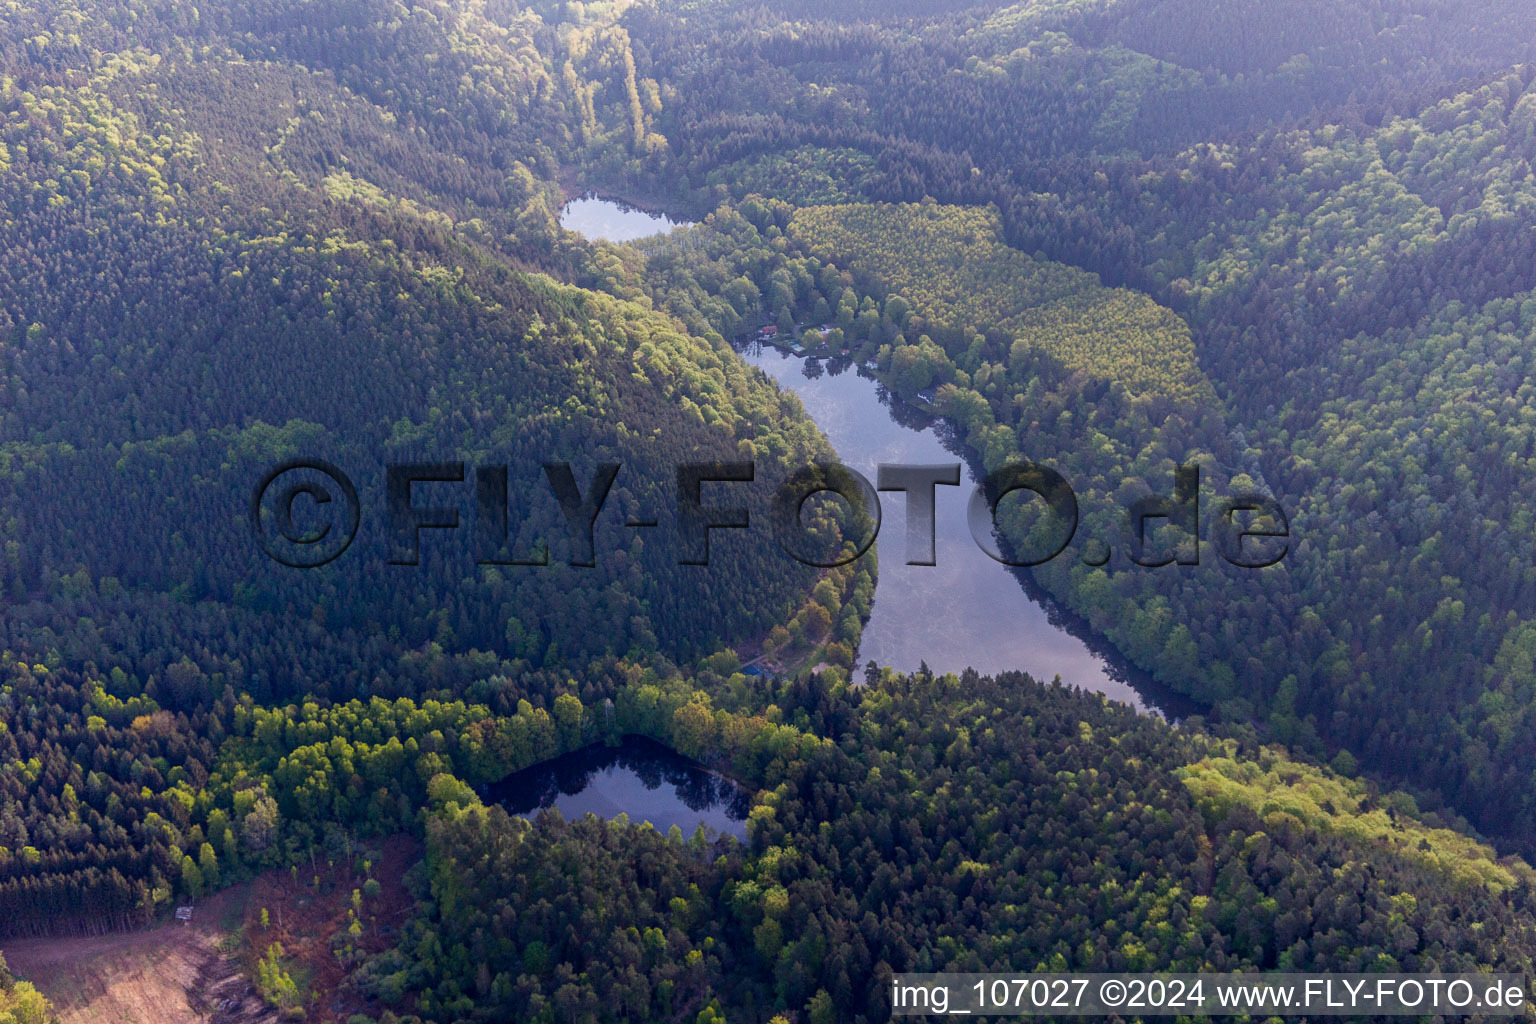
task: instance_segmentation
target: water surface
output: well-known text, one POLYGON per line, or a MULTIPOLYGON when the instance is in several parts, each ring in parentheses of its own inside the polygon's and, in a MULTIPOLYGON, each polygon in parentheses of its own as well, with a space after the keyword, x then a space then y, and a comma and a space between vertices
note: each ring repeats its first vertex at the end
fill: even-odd
POLYGON ((685 223, 673 220, 664 215, 650 213, 616 201, 592 197, 585 197, 568 202, 561 212, 560 223, 562 228, 580 233, 592 240, 604 240, 617 243, 627 242, 665 232, 685 223))
MULTIPOLYGON (((1059 675, 1064 683, 1099 692, 1115 700, 1180 718, 1196 709, 1125 662, 1092 635, 1085 623, 1054 605, 1030 579, 983 553, 970 533, 965 512, 976 481, 967 466, 960 487, 936 486, 935 566, 906 566, 906 499, 900 492, 882 493, 878 580, 871 617, 864 630, 856 664, 873 661, 909 673, 926 663, 935 673, 960 672, 969 666, 984 674, 1020 670, 1045 683, 1059 675)), ((846 364, 801 358, 764 344, 745 348, 742 356, 797 396, 847 465, 875 482, 879 463, 919 465, 965 462, 939 436, 930 417, 890 398, 883 386, 846 364)))
POLYGON ((542 809, 555 808, 569 821, 590 813, 609 820, 624 812, 633 823, 648 821, 661 832, 677 824, 685 836, 691 836, 700 824, 719 833, 745 839, 745 820, 750 807, 750 794, 731 780, 647 738, 629 736, 618 747, 591 746, 517 772, 487 788, 486 799, 504 807, 509 813, 531 819, 542 809))

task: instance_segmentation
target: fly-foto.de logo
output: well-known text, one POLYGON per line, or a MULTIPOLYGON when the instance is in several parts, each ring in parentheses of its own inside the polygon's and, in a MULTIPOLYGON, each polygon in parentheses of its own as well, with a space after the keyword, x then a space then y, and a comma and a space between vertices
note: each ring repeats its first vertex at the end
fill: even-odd
MULTIPOLYGON (((905 560, 908 565, 935 566, 936 493, 938 487, 959 487, 963 476, 961 464, 914 465, 880 464, 873 486, 863 474, 839 463, 816 461, 792 472, 770 490, 766 533, 790 558, 818 568, 844 565, 866 555, 880 533, 882 493, 903 495, 907 528, 905 560), (832 545, 804 520, 809 502, 837 498, 840 535, 832 545)), ((1290 549, 1290 523, 1279 503, 1265 495, 1220 496, 1202 511, 1199 466, 1186 464, 1176 470, 1172 494, 1150 494, 1128 507, 1116 545, 1095 538, 1080 556, 1087 565, 1105 565, 1116 549, 1137 566, 1196 565, 1206 532, 1221 558, 1237 567, 1260 569, 1276 565, 1290 549)), ((458 485, 473 499, 476 565, 537 567, 551 564, 549 545, 538 543, 521 552, 509 549, 509 467, 447 461, 394 463, 385 466, 382 523, 388 540, 390 565, 419 565, 424 533, 462 528, 460 506, 423 502, 418 489, 425 485, 458 485)), ((249 498, 249 519, 257 543, 273 560, 294 568, 318 568, 345 554, 358 532, 364 514, 356 484, 333 463, 317 459, 294 459, 273 468, 260 479, 249 498)), ((976 544, 993 559, 1012 566, 1038 566, 1061 555, 1079 532, 1078 497, 1062 474, 1047 466, 1020 461, 999 468, 974 485, 966 518, 976 544), (1041 499, 1030 521, 1028 544, 1007 541, 1018 532, 1001 512, 1010 495, 1041 499)), ((631 515, 619 520, 625 530, 661 529, 666 514, 681 565, 708 566, 712 531, 758 529, 748 505, 730 501, 733 488, 765 487, 752 461, 680 463, 675 467, 675 502, 651 516, 631 515)), ((548 462, 541 471, 564 521, 568 565, 596 566, 595 530, 623 466, 617 463, 599 463, 584 484, 568 462, 548 462)))

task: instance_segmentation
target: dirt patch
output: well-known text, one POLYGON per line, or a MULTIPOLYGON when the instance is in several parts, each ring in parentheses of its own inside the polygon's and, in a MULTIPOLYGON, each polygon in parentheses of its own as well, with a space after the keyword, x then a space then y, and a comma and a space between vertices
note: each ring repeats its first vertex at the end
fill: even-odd
POLYGON ((392 946, 415 905, 403 882, 404 873, 421 859, 420 844, 404 836, 358 844, 335 864, 319 858, 297 871, 272 872, 222 891, 197 905, 191 923, 173 922, 142 931, 86 937, 38 938, 0 942, 0 948, 15 975, 33 982, 54 1004, 60 1024, 278 1024, 279 1014, 262 1000, 252 983, 257 962, 274 942, 283 946, 282 965, 300 985, 308 1024, 343 1022, 354 1012, 378 1016, 380 1008, 348 984, 348 973, 362 958, 392 946))
POLYGON ((24 939, 4 942, 0 947, 14 973, 34 983, 53 1002, 60 1024, 269 1024, 277 1019, 252 991, 228 937, 238 925, 250 887, 237 885, 196 906, 192 923, 173 922, 143 931, 86 937, 24 939))
POLYGON ((381 1008, 349 983, 349 973, 363 958, 393 946, 415 905, 402 878, 422 858, 419 842, 403 836, 361 842, 335 862, 318 858, 295 871, 267 873, 254 881, 245 902, 242 963, 247 976, 255 976, 257 962, 274 943, 282 947, 281 966, 295 981, 307 1007, 305 1020, 311 1024, 338 1024, 354 1014, 380 1015, 381 1008))

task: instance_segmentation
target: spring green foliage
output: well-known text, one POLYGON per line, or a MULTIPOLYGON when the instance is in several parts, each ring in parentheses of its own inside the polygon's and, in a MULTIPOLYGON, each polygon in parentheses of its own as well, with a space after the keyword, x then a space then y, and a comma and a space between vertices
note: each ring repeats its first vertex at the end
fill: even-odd
MULTIPOLYGON (((598 461, 626 466, 608 510, 616 517, 673 505, 677 462, 747 458, 761 444, 766 481, 785 467, 771 459, 774 435, 815 431, 727 353, 641 306, 559 283, 534 268, 567 273, 577 256, 552 231, 553 155, 531 138, 556 139, 548 57, 531 44, 537 18, 496 25, 478 9, 457 15, 427 4, 410 21, 420 59, 435 68, 403 92, 383 87, 376 53, 335 71, 347 81, 304 91, 297 58, 339 59, 336 51, 273 29, 268 43, 288 58, 252 65, 229 48, 249 25, 218 22, 219 45, 187 58, 167 24, 141 25, 136 43, 98 69, 80 52, 89 86, 4 84, 5 166, 0 192, 15 211, 6 233, 12 270, 1 280, 0 491, 9 529, 29 542, 0 550, 0 588, 10 597, 49 591, 58 570, 263 610, 285 608, 336 628, 395 628, 408 644, 487 649, 508 642, 534 666, 572 654, 647 651, 690 657, 766 633, 821 577, 766 545, 721 545, 719 574, 696 574, 699 591, 662 584, 678 563, 672 546, 613 527, 594 573, 568 567, 564 525, 538 464, 569 459, 584 484, 598 461), (416 573, 393 572, 384 540, 365 531, 351 557, 309 576, 248 559, 248 527, 222 505, 277 460, 323 449, 369 493, 379 493, 384 462, 447 458, 512 466, 508 554, 551 548, 551 569, 477 570, 471 521, 416 573), (447 103, 462 119, 428 143, 402 124, 447 103), (84 496, 103 487, 121 495, 142 545, 118 544, 123 517, 84 496), (56 261, 66 277, 108 283, 67 297, 38 276, 56 261), (181 505, 152 496, 172 473, 189 486, 181 505), (85 515, 68 523, 48 509, 79 506, 85 515), (721 583, 727 575, 758 580, 750 589, 721 583), (481 83, 472 95, 459 90, 461 74, 481 83), (93 243, 64 240, 77 229, 93 243)), ((88 40, 110 31, 111 13, 68 10, 88 40)), ((750 503, 765 516, 767 486, 750 503)), ((616 47, 622 29, 598 32, 616 47)))
POLYGON ((48 1000, 29 982, 17 980, 11 972, 4 956, 0 953, 0 1024, 51 1024, 55 1020, 48 1000))
POLYGON ((1293 827, 1341 835, 1360 846, 1387 849, 1405 861, 1417 861, 1457 882, 1480 884, 1499 892, 1533 881, 1529 867, 1522 862, 1499 858, 1492 848, 1451 829, 1424 823, 1412 798, 1403 793, 1378 794, 1361 781, 1287 759, 1281 751, 1266 749, 1250 760, 1237 760, 1230 744, 1225 752, 1212 754, 1177 772, 1208 814, 1220 817, 1239 805, 1249 807, 1271 827, 1293 827))
POLYGON ((1037 262, 998 243, 996 216, 988 211, 928 204, 881 205, 867 204, 796 210, 789 232, 815 252, 844 266, 857 259, 856 273, 887 284, 887 288, 908 298, 919 312, 955 327, 1003 321, 1030 308, 1057 302, 1088 289, 1094 282, 1092 276, 1065 265, 1037 262))
POLYGON ((789 234, 812 251, 851 270, 858 279, 903 296, 927 320, 949 329, 992 327, 1005 332, 1060 361, 1068 370, 1081 370, 1098 379, 1122 383, 1130 394, 1161 395, 1192 402, 1214 398, 1198 367, 1188 328, 1173 314, 1140 294, 1102 287, 1094 275, 1059 264, 1036 260, 1002 244, 998 218, 994 212, 926 204, 850 205, 796 210, 789 234))
MULTIPOLYGON (((749 196, 738 210, 723 206, 696 228, 645 246, 653 300, 686 320, 696 316, 713 329, 729 329, 730 317, 700 312, 735 308, 701 282, 732 282, 740 275, 791 320, 815 322, 821 309, 850 322, 848 345, 899 397, 914 401, 930 390, 933 409, 949 418, 980 464, 990 471, 1023 458, 1042 460, 1064 474, 1078 495, 1080 526, 1070 551, 1035 573, 1073 609, 1164 682, 1211 702, 1236 696, 1241 653, 1215 639, 1236 607, 1264 616, 1275 602, 1289 600, 1290 581, 1283 571, 1235 571, 1218 559, 1206 536, 1203 571, 1169 579, 1123 563, 1092 569, 1078 559, 1088 538, 1126 538, 1125 509, 1154 488, 1170 492, 1174 465, 1201 464, 1206 509, 1221 495, 1253 491, 1253 478, 1222 465, 1209 455, 1230 449, 1230 429, 1202 379, 1202 391, 1182 396, 1133 390, 1121 381, 1096 379, 1036 345, 990 323, 959 327, 925 318, 922 305, 875 282, 873 294, 855 275, 774 235, 806 215, 777 202, 749 196), (1174 622, 1176 606, 1187 620, 1174 622)), ((1048 550, 1044 535, 1060 525, 1039 516, 1039 504, 1004 503, 997 520, 1012 554, 1027 557, 1048 550)), ((943 289, 960 302, 955 273, 935 261, 913 279, 921 294, 943 289)), ((867 248, 895 267, 924 261, 915 251, 889 252, 889 241, 871 240, 867 248)), ((923 205, 907 212, 938 221, 951 213, 965 223, 969 213, 923 205)), ((1155 549, 1193 554, 1185 539, 1154 534, 1155 549)), ((1291 721, 1284 739, 1308 738, 1305 725, 1291 721)), ((865 207, 849 215, 878 218, 877 208, 865 207)), ((1057 266, 1055 281, 1067 281, 1075 272, 1057 266)), ((993 295, 991 309, 998 315, 1008 309, 993 295)), ((1151 304, 1133 297, 1127 300, 1143 311, 1151 304)), ((983 226, 989 219, 979 214, 970 221, 983 226)))
POLYGON ((281 943, 271 943, 258 962, 255 979, 257 989, 262 998, 280 1011, 286 1019, 303 1019, 305 997, 291 975, 284 967, 284 951, 281 943))
MULTIPOLYGON (((1380 794, 1247 742, 1221 742, 1133 714, 1094 697, 1022 678, 965 678, 888 677, 859 691, 806 680, 780 688, 771 699, 795 730, 836 731, 841 742, 817 742, 807 733, 743 775, 764 789, 749 819, 749 845, 717 847, 591 816, 568 823, 549 813, 530 825, 494 808, 456 809, 428 825, 433 910, 409 926, 397 949, 370 960, 361 983, 393 1006, 417 991, 415 1010, 429 1020, 449 1020, 476 1007, 521 1019, 560 999, 600 1020, 663 1020, 684 1006, 721 1004, 726 1018, 763 1016, 778 1006, 872 1021, 887 1014, 888 972, 952 970, 1253 970, 1473 969, 1520 962, 1534 935, 1524 910, 1531 870, 1520 862, 1493 863, 1488 849, 1424 821, 1403 793, 1380 794), (579 930, 547 931, 540 921, 579 921, 579 930), (1481 924, 1473 930, 1452 923, 1464 908, 1481 924), (450 953, 460 941, 480 951, 476 959, 450 953)), ((744 721, 744 736, 791 728, 744 721)))
POLYGON ((616 7, 577 11, 560 61, 537 14, 498 19, 479 5, 364 6, 356 13, 378 30, 355 36, 340 22, 309 35, 302 3, 144 19, 124 6, 50 3, 13 14, 0 33, 0 193, 7 210, 0 294, 0 568, 5 732, 0 733, 0 895, 10 931, 33 935, 150 923, 173 902, 298 859, 343 827, 362 831, 413 828, 446 755, 478 782, 516 761, 452 730, 518 718, 518 700, 532 698, 542 714, 596 662, 672 677, 695 660, 793 626, 797 657, 821 650, 846 673, 873 590, 872 562, 825 572, 798 565, 771 544, 716 542, 713 569, 680 576, 670 542, 621 529, 622 517, 673 508, 677 462, 758 459, 761 484, 742 497, 762 523, 776 472, 828 450, 816 426, 732 355, 646 304, 567 284, 595 249, 556 230, 560 162, 629 134, 639 151, 660 107, 653 83, 635 75, 616 7), (316 573, 293 572, 256 554, 243 509, 228 504, 279 460, 320 453, 357 479, 365 527, 349 555, 316 573), (417 570, 388 565, 382 527, 384 464, 445 457, 468 463, 457 544, 427 534, 417 570), (566 530, 539 463, 569 459, 584 490, 595 463, 621 462, 593 570, 567 565, 566 530), (510 463, 508 554, 551 548, 548 568, 477 566, 472 467, 510 463), (368 714, 377 694, 385 733, 355 735, 333 708, 368 714), (83 283, 74 295, 46 283, 51 275, 83 283))
POLYGON ((54 1019, 50 1003, 31 983, 20 981, 8 985, 5 991, 0 991, 0 1024, 50 1024, 54 1019))
MULTIPOLYGON (((1452 805, 1521 845, 1536 835, 1523 652, 1535 614, 1527 438, 1532 248, 1532 61, 1536 9, 1515 0, 1489 0, 1419 9, 1373 0, 1198 4, 1121 0, 1034 0, 971 13, 930 6, 907 35, 864 5, 781 4, 795 30, 765 30, 738 4, 706 4, 647 21, 642 33, 661 81, 679 86, 666 134, 695 185, 806 147, 872 154, 877 166, 845 178, 840 189, 864 204, 921 202, 997 212, 997 235, 1014 249, 1085 269, 1181 314, 1213 393, 1189 409, 1127 408, 1111 389, 1078 386, 1038 358, 1013 366, 1002 347, 915 331, 878 366, 899 395, 934 388, 940 409, 960 420, 973 455, 990 468, 1013 456, 1054 459, 1079 492, 1124 505, 1149 487, 1167 492, 1172 462, 1200 460, 1217 494, 1243 488, 1274 496, 1288 512, 1295 541, 1280 572, 1263 572, 1263 587, 1171 570, 1152 581, 1062 561, 1034 575, 1143 667, 1234 721, 1261 720, 1271 736, 1330 758, 1345 748, 1367 769, 1416 788, 1427 805, 1452 805)), ((862 233, 856 245, 882 266, 921 265, 940 284, 965 274, 862 233)), ((795 178, 754 178, 766 200, 803 201, 795 178)), ((1087 501, 1084 528, 1105 539, 1120 531, 1087 501)), ((861 258, 847 236, 839 267, 861 258)), ((976 334, 998 326, 968 317, 976 334)), ((834 167, 807 154, 802 166, 834 167)))
MULTIPOLYGON (((991 8, 928 0, 498 4, 363 0, 336 13, 299 0, 212 7, 44 0, 0 18, 0 750, 0 926, 26 936, 144 926, 179 900, 274 869, 320 885, 316 862, 352 856, 355 838, 412 832, 428 850, 393 949, 363 953, 367 881, 332 948, 385 1020, 884 1020, 891 972, 940 970, 1528 970, 1535 948, 1531 869, 1466 824, 1527 847, 1536 827, 1530 772, 1536 669, 1530 358, 1534 335, 1532 9, 1527 2, 1041 0, 991 8), (830 453, 804 411, 734 357, 725 340, 766 325, 870 368, 901 399, 928 399, 980 467, 1047 459, 1079 492, 1082 538, 1116 538, 1124 507, 1200 461, 1205 493, 1273 493, 1291 513, 1296 544, 1282 568, 1229 573, 1205 546, 1199 572, 1084 565, 1076 546, 1035 577, 1143 669, 1212 705, 1212 720, 1174 727, 1025 676, 848 680, 874 590, 873 559, 828 573, 722 540, 713 572, 682 573, 665 540, 601 523, 599 567, 488 568, 429 539, 416 571, 386 569, 375 533, 330 568, 295 575, 254 555, 238 497, 276 460, 321 452, 376 496, 386 460, 510 461, 515 549, 564 536, 536 462, 624 463, 610 509, 643 516, 671 506, 675 462, 757 458, 761 477, 830 453), (514 821, 476 793, 511 770, 626 733, 646 735, 736 776, 756 793, 745 843, 662 834, 622 821, 514 821), (558 230, 554 213, 573 184, 673 201, 700 224, 635 247, 592 244, 558 230), (758 648, 832 670, 766 682, 737 671, 758 648)), ((289 1015, 303 1014, 307 976, 274 945, 257 951, 259 990, 289 1015)), ((1002 513, 1005 541, 1026 546, 1041 526, 1024 505, 1002 513)), ((20 982, 0 1010, 30 1024, 47 1008, 20 982)), ((768 486, 744 500, 761 522, 768 486)))

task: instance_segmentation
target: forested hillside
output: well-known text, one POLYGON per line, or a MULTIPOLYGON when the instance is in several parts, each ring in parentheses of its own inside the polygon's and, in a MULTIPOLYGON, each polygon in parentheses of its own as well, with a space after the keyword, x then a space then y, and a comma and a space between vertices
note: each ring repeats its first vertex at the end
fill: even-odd
MULTIPOLYGON (((920 43, 866 9, 785 9, 786 25, 725 2, 633 13, 636 37, 684 100, 661 118, 676 164, 717 196, 754 194, 800 206, 790 238, 851 272, 876 301, 892 293, 917 306, 925 290, 966 337, 907 338, 911 360, 886 379, 899 389, 910 366, 926 383, 989 364, 988 383, 951 407, 979 457, 991 466, 1012 453, 1076 467, 1122 443, 1166 459, 1120 460, 1103 479, 1133 500, 1142 483, 1167 493, 1174 462, 1193 457, 1288 510, 1295 542, 1279 574, 1265 570, 1268 598, 1227 604, 1230 581, 1171 570, 1153 579, 1051 565, 1038 577, 1142 664, 1222 713, 1347 764, 1360 762, 1527 844, 1536 831, 1519 665, 1531 612, 1523 383, 1530 330, 1532 15, 1527 4, 1202 5, 1201 10, 1140 2, 955 6, 926 15, 920 43), (1105 285, 1131 286, 1188 322, 1200 373, 1218 397, 1181 410, 1150 411, 1148 426, 1174 438, 1158 450, 1138 440, 1135 414, 1071 386, 1057 407, 1039 400, 1066 373, 1032 372, 1034 393, 997 384, 1018 337, 1046 339, 1045 348, 1064 370, 1102 367, 1138 335, 1117 326, 1116 345, 1066 346, 1093 333, 1093 320, 1072 319, 1051 353, 1052 324, 1062 320, 1020 271, 990 306, 972 231, 945 267, 929 245, 897 244, 872 209, 819 227, 826 217, 803 207, 825 203, 918 202, 995 207, 1000 238, 1025 254, 1096 271, 1105 285), (1174 624, 1188 626, 1183 657, 1166 650, 1174 624)), ((1118 367, 1122 384, 1136 386, 1140 363, 1118 367)))
MULTIPOLYGON (((842 640, 856 642, 873 562, 821 573, 771 547, 716 542, 711 571, 679 572, 680 542, 622 532, 622 518, 673 507, 676 463, 756 458, 766 483, 747 499, 763 519, 774 476, 830 451, 811 423, 721 346, 702 341, 662 314, 551 278, 583 254, 582 240, 557 235, 554 149, 571 153, 572 138, 531 145, 526 135, 567 123, 559 100, 537 87, 552 58, 536 48, 537 18, 500 25, 483 12, 419 7, 409 23, 325 52, 351 69, 310 69, 277 51, 308 46, 291 11, 134 12, 59 6, 8 19, 2 82, 6 261, 0 276, 0 505, 4 510, 3 584, 12 753, 3 870, 17 907, 7 928, 96 929, 151 918, 182 884, 182 862, 203 850, 235 860, 234 831, 208 821, 216 791, 209 786, 235 706, 497 691, 495 680, 547 678, 529 692, 542 699, 591 658, 684 663, 795 621, 796 639, 815 649, 843 617, 842 640), (353 475, 363 500, 362 533, 348 557, 307 573, 272 562, 251 542, 245 502, 263 472, 292 457, 326 458, 353 475), (420 566, 393 565, 383 481, 385 464, 450 459, 507 467, 510 530, 499 560, 547 558, 547 566, 480 565, 472 474, 456 494, 444 484, 430 495, 462 509, 462 528, 446 540, 423 534, 420 566), (357 73, 387 43, 411 54, 426 46, 507 90, 457 99, 457 76, 371 101, 357 73), (602 462, 621 464, 590 569, 583 567, 540 464, 568 460, 582 489, 602 462), (461 107, 456 129, 429 115, 451 96, 461 107), (497 105, 484 124, 470 117, 471 101, 497 105)), ((384 806, 377 830, 415 819, 384 792, 339 823, 384 806)), ((243 782, 217 798, 237 818, 250 791, 243 782)), ((356 25, 344 18, 330 27, 349 40, 356 25)))
MULTIPOLYGON (((1286 666, 1286 631, 1304 607, 1285 562, 1260 570, 1235 566, 1220 555, 1214 527, 1197 546, 1182 533, 1154 530, 1139 555, 1145 562, 1200 559, 1198 571, 1155 572, 1137 564, 1094 564, 1094 545, 1115 544, 1126 534, 1125 512, 1153 489, 1171 494, 1177 465, 1201 464, 1203 507, 1263 489, 1260 462, 1234 445, 1235 431, 1198 364, 1188 328, 1173 312, 1127 289, 1105 289, 1092 275, 1001 246, 992 219, 952 206, 870 204, 801 208, 749 196, 738 211, 722 207, 706 224, 642 244, 653 299, 704 330, 728 331, 751 311, 780 324, 836 322, 833 335, 902 399, 932 393, 932 403, 985 471, 997 470, 1027 452, 1062 472, 1075 492, 1080 526, 1065 554, 1034 571, 1064 602, 1159 679, 1242 720, 1264 660, 1286 666), (699 267, 729 286, 713 297, 699 285, 699 267), (758 295, 754 309, 737 311, 741 295, 758 295), (1239 621, 1261 628, 1244 636, 1239 621)), ((1017 560, 1038 560, 1051 550, 1055 524, 1032 503, 1001 506, 998 526, 1017 560)), ((1288 724, 1285 739, 1310 738, 1294 723, 1288 724)))
POLYGON ((730 715, 715 746, 768 794, 752 815, 751 843, 710 861, 646 828, 543 817, 532 828, 496 809, 454 808, 432 827, 428 853, 436 911, 405 935, 402 946, 428 942, 442 954, 414 962, 389 954, 364 969, 381 992, 422 989, 439 1019, 520 1019, 551 1013, 685 1020, 714 1007, 728 1019, 764 1017, 775 1006, 805 1007, 806 1019, 885 1019, 891 972, 938 970, 1243 970, 1452 970, 1526 963, 1532 941, 1529 867, 1493 865, 1486 849, 1441 847, 1443 860, 1423 851, 1450 836, 1423 821, 1403 794, 1375 794, 1339 806, 1335 817, 1303 809, 1341 790, 1339 781, 1254 748, 1222 747, 1101 701, 1017 677, 969 678, 893 678, 863 691, 796 685, 775 696, 775 706, 804 733, 767 762, 756 755, 765 725, 746 724, 746 741, 730 739, 730 715), (1263 791, 1265 769, 1297 782, 1263 791), (576 921, 573 933, 545 931, 550 920, 576 921), (1483 925, 1469 932, 1457 921, 1464 913, 1483 925), (498 881, 507 876, 525 880, 511 892, 498 881), (1260 760, 1239 769, 1228 757, 1260 760))
MULTIPOLYGON (((552 284, 475 237, 493 229, 368 182, 345 152, 399 146, 389 109, 370 107, 334 86, 263 110, 264 126, 186 116, 176 105, 222 62, 205 54, 184 72, 165 59, 111 66, 94 90, 7 81, 11 247, 0 304, 17 340, 5 359, 4 503, 25 543, 7 551, 3 573, 13 595, 48 591, 59 576, 77 571, 202 598, 322 616, 339 626, 394 625, 414 644, 450 632, 483 649, 515 633, 522 657, 540 660, 552 646, 623 652, 635 646, 694 652, 771 625, 770 617, 809 581, 793 562, 757 569, 759 588, 695 593, 659 582, 677 559, 671 545, 636 545, 627 553, 643 567, 630 588, 613 542, 597 573, 480 571, 462 588, 478 554, 467 542, 419 572, 391 566, 380 515, 366 518, 360 557, 307 576, 247 557, 240 491, 288 456, 323 456, 346 468, 380 509, 384 463, 443 459, 511 465, 509 506, 527 515, 512 551, 554 545, 554 562, 575 561, 539 463, 571 460, 584 483, 599 462, 627 464, 618 496, 630 514, 669 502, 674 462, 733 459, 747 437, 794 432, 774 397, 725 355, 642 310, 552 284), (332 166, 316 168, 291 151, 333 148, 332 166), (216 132, 242 139, 249 151, 206 142, 216 132), (87 282, 79 296, 49 280, 87 282), (138 112, 120 107, 119 95, 135 95, 138 112), (577 624, 595 617, 609 625, 599 632, 577 624), (115 543, 125 525, 137 543, 115 543)), ((753 552, 730 559, 739 572, 755 571, 753 552)), ((813 450, 803 438, 782 444, 783 453, 813 450)), ((239 79, 245 62, 224 54, 239 79)))
MULTIPOLYGON (((1536 779, 1530 771, 1536 637, 1531 351, 1536 342, 1536 10, 1518 0, 1279 2, 758 0, 45 2, 0 11, 0 938, 77 935, 147 926, 217 890, 263 876, 323 890, 320 868, 364 862, 356 843, 409 833, 426 856, 404 879, 412 904, 385 922, 365 881, 323 956, 360 1022, 629 1021, 882 1021, 893 972, 951 970, 1530 971, 1536 944, 1536 779), (875 555, 825 570, 792 560, 765 531, 714 531, 709 566, 679 565, 677 463, 755 460, 757 478, 730 491, 760 526, 779 478, 833 451, 800 404, 743 361, 731 344, 764 328, 845 361, 935 416, 974 470, 1042 460, 1071 480, 1082 510, 1078 539, 1033 577, 1091 632, 1205 713, 1176 724, 1028 674, 902 675, 856 659, 875 595, 875 555), (510 818, 483 790, 514 771, 633 734, 731 775, 752 797, 746 840, 669 834, 623 819, 510 818), (1147 541, 1180 565, 1132 565, 1120 537, 1126 508, 1200 464, 1203 508, 1244 493, 1273 498, 1290 516, 1286 558, 1252 570, 1166 529, 1147 541), (248 500, 263 472, 299 457, 333 462, 358 483, 362 530, 345 556, 311 571, 276 564, 253 542, 248 500), (415 504, 456 508, 457 531, 421 530, 419 564, 391 564, 386 465, 464 461, 465 481, 418 484, 415 504), (591 190, 697 222, 631 246, 561 230, 561 205, 591 190), (565 461, 584 494, 603 464, 621 464, 585 566, 544 464, 565 461), (506 535, 486 558, 475 467, 506 468, 506 535)), ((234 939, 274 1012, 329 1023, 311 965, 252 929, 234 939)), ((1046 526, 1021 505, 998 524, 1011 554, 1038 548, 1046 526)), ((0 969, 0 1016, 38 1017, 39 995, 0 969)), ((838 512, 811 525, 844 538, 855 519, 838 512)))

